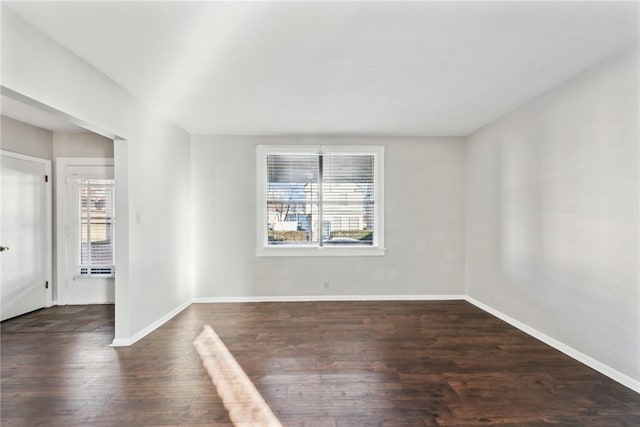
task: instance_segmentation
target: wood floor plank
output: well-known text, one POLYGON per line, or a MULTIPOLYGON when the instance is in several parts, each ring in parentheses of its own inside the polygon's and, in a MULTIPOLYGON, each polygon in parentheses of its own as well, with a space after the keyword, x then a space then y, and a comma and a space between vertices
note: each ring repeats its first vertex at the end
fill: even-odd
POLYGON ((52 307, 1 323, 0 420, 3 426, 232 426, 228 414, 192 345, 205 324, 212 326, 284 426, 336 427, 341 426, 640 426, 640 395, 536 340, 496 318, 463 301, 404 302, 322 302, 218 304, 195 304, 130 348, 110 348, 113 333, 113 306, 74 306, 52 307))

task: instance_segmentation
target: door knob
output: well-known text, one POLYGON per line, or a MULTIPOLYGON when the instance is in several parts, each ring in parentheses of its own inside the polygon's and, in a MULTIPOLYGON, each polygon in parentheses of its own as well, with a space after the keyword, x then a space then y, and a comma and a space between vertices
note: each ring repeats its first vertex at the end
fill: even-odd
POLYGON ((9 247, 1 246, 0 247, 0 252, 8 251, 9 249, 9 247))

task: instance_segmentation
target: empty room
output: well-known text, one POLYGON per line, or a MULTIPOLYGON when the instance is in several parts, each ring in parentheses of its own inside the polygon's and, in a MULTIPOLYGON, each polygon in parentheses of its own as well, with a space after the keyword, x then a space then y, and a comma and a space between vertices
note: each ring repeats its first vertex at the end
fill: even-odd
POLYGON ((638 426, 640 416, 640 1, 257 1, 1 1, 0 167, 0 424, 10 426, 638 426))

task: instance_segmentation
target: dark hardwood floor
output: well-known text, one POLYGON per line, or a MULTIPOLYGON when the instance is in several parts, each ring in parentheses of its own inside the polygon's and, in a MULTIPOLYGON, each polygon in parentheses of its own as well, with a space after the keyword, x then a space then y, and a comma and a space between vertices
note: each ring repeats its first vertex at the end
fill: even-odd
POLYGON ((464 301, 435 301, 431 302, 330 302, 225 304, 195 304, 128 349, 108 347, 113 337, 113 306, 67 306, 42 310, 1 323, 1 422, 3 426, 43 426, 232 425, 192 343, 206 323, 212 326, 284 426, 468 426, 489 425, 512 426, 640 426, 640 395, 521 332, 464 301))

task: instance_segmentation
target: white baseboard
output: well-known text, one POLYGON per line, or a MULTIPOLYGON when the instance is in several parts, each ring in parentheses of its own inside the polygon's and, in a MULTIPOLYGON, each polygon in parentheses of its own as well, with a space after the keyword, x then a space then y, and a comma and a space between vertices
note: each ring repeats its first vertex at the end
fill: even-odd
POLYGON ((576 360, 603 374, 625 386, 639 393, 640 393, 640 381, 634 379, 587 355, 545 334, 483 303, 471 297, 465 296, 467 301, 486 312, 506 322, 529 335, 558 350, 576 360))
POLYGON ((227 303, 250 302, 302 302, 325 301, 400 301, 423 300, 464 300, 466 295, 457 294, 453 295, 344 295, 322 296, 272 296, 250 297, 214 297, 196 298, 187 301, 129 338, 115 338, 110 346, 116 347, 121 346, 130 346, 155 330, 161 326, 193 303, 227 303))
POLYGON ((192 303, 232 303, 255 302, 308 302, 331 301, 413 301, 442 300, 464 300, 467 296, 460 294, 452 294, 450 295, 321 295, 299 296, 262 296, 240 297, 212 297, 194 298, 192 303))
POLYGON ((111 345, 113 347, 126 346, 130 346, 155 330, 171 319, 185 309, 190 306, 192 302, 191 300, 188 300, 183 303, 151 324, 135 334, 130 338, 114 338, 114 339, 111 345))
POLYGON ((520 330, 616 381, 640 394, 640 381, 628 376, 593 358, 517 320, 469 296, 461 294, 444 294, 442 295, 323 295, 301 296, 263 296, 229 297, 208 297, 194 298, 185 302, 150 325, 129 338, 116 338, 110 346, 130 346, 164 324, 193 303, 226 303, 261 302, 306 302, 329 301, 419 301, 442 300, 465 300, 486 312, 506 322, 520 330))

